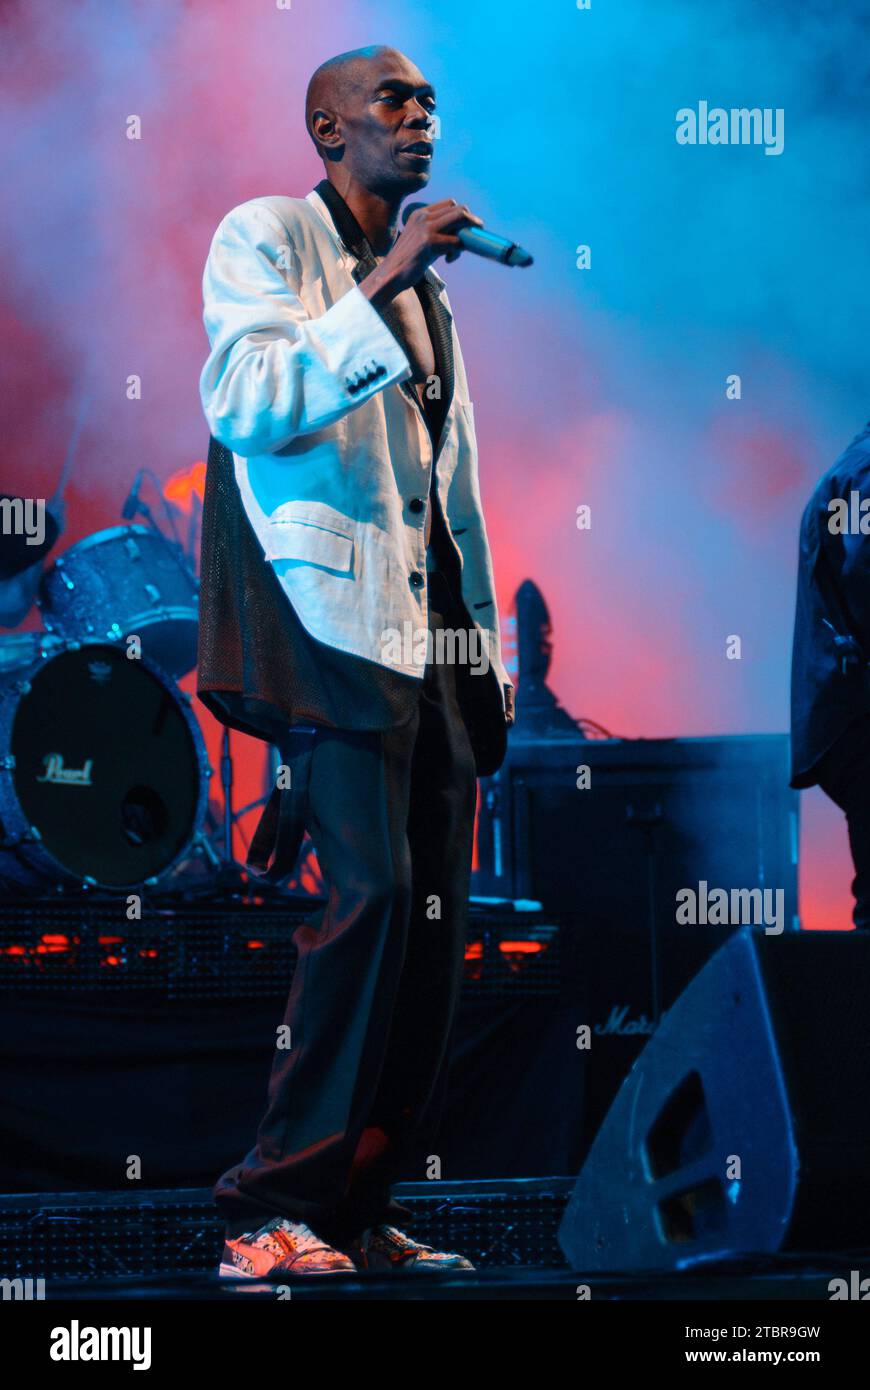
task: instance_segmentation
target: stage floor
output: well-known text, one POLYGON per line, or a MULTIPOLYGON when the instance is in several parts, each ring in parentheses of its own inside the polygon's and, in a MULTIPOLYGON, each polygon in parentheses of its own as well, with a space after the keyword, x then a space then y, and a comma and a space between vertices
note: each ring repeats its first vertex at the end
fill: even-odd
POLYGON ((494 1268, 459 1275, 349 1276, 307 1277, 282 1280, 280 1286, 263 1281, 219 1279, 216 1274, 190 1274, 173 1277, 125 1277, 93 1281, 53 1280, 46 1283, 46 1301, 97 1303, 114 1302, 268 1300, 290 1297, 294 1301, 577 1301, 583 1297, 579 1287, 586 1285, 592 1302, 659 1301, 690 1302, 784 1302, 829 1300, 828 1285, 836 1261, 823 1270, 815 1260, 788 1272, 757 1274, 683 1272, 675 1275, 591 1278, 564 1269, 494 1268))
POLYGON ((475 1263, 475 1272, 342 1276, 302 1276, 274 1282, 217 1278, 217 1267, 223 1243, 223 1227, 209 1189, 161 1189, 0 1195, 0 1269, 8 1279, 40 1281, 39 1291, 28 1297, 56 1303, 164 1302, 213 1301, 234 1304, 272 1300, 485 1301, 497 1300, 570 1301, 780 1302, 830 1300, 830 1279, 870 1265, 867 1252, 770 1255, 690 1262, 677 1272, 628 1271, 604 1274, 570 1270, 558 1245, 558 1227, 575 1180, 568 1177, 400 1184, 395 1195, 413 1211, 408 1229, 437 1248, 459 1250, 475 1263))

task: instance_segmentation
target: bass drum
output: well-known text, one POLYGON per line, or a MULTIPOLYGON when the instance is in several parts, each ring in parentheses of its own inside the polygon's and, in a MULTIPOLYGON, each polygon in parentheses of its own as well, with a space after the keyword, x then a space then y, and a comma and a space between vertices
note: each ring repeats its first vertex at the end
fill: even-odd
POLYGON ((14 883, 67 883, 119 891, 159 883, 186 854, 203 827, 210 772, 203 737, 186 695, 149 659, 128 659, 125 650, 107 644, 70 642, 0 686, 0 812, 5 840, 0 875, 14 883))

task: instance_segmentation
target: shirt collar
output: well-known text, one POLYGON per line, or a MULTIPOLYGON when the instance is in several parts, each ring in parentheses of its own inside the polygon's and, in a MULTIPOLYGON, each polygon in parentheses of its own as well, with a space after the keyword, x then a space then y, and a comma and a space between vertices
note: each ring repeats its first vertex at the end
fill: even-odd
MULTIPOLYGON (((320 217, 349 266, 357 263, 352 251, 343 241, 330 211, 326 204, 314 188, 306 196, 306 200, 320 217)), ((445 282, 431 265, 425 274, 439 294, 445 289, 445 282)))

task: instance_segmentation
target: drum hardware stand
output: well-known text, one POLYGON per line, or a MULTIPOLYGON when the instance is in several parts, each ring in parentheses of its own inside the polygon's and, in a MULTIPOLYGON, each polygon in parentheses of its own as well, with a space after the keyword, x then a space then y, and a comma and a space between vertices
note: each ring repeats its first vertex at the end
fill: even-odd
MULTIPOLYGON (((159 495, 177 552, 175 558, 183 572, 198 588, 198 581, 188 553, 179 536, 174 516, 156 475, 150 469, 143 469, 139 476, 150 478, 159 495)), ((142 515, 156 534, 166 541, 166 538, 148 503, 140 497, 137 479, 122 511, 124 521, 132 521, 137 514, 142 515)))
MULTIPOLYGON (((218 855, 212 842, 205 831, 200 831, 192 843, 203 851, 214 871, 218 888, 237 895, 241 892, 250 892, 252 887, 245 864, 235 859, 232 846, 232 834, 235 827, 246 814, 263 807, 269 798, 269 792, 235 811, 232 804, 233 766, 229 727, 224 725, 221 750, 221 781, 223 797, 222 840, 222 854, 218 855)), ((288 895, 281 884, 257 884, 255 891, 257 895, 273 896, 282 900, 288 895)))
POLYGON ((211 868, 216 870, 220 868, 221 864, 220 856, 216 852, 208 837, 203 830, 199 830, 193 838, 192 843, 192 847, 200 852, 208 862, 211 868))
POLYGON ((233 829, 237 819, 234 815, 232 802, 233 764, 229 727, 224 725, 222 734, 220 771, 223 796, 223 853, 219 857, 211 848, 212 864, 215 869, 218 886, 228 892, 238 894, 246 887, 244 867, 234 856, 232 842, 233 829))

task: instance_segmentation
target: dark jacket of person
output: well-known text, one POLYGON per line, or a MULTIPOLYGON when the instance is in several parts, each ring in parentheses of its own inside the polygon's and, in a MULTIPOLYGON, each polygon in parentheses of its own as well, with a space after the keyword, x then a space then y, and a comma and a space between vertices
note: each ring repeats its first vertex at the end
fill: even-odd
POLYGON ((870 710, 867 660, 870 655, 870 427, 868 423, 820 479, 804 512, 801 524, 797 596, 791 671, 791 787, 804 788, 819 782, 818 763, 870 710))

